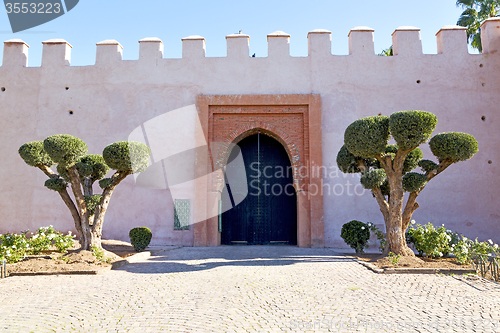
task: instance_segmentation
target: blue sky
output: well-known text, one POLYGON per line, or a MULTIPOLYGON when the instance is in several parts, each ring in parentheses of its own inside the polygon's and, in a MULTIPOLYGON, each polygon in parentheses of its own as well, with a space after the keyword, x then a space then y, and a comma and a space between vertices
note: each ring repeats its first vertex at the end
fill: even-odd
POLYGON ((165 58, 181 58, 181 38, 191 35, 200 35, 206 38, 206 52, 209 57, 226 56, 226 35, 242 30, 250 36, 250 52, 258 57, 267 55, 266 35, 280 29, 291 35, 290 48, 292 56, 307 56, 307 32, 320 28, 332 31, 332 54, 348 54, 348 34, 351 28, 358 26, 368 26, 375 29, 375 49, 377 53, 391 45, 391 35, 398 26, 415 26, 420 28, 424 53, 436 53, 436 34, 442 26, 455 24, 462 10, 455 5, 455 0, 386 0, 382 1, 368 0, 346 1, 263 1, 259 0, 247 1, 236 0, 228 1, 112 0, 80 0, 79 4, 70 12, 50 22, 23 32, 12 33, 6 12, 0 13, 0 35, 3 41, 14 38, 20 38, 29 44, 29 66, 39 66, 41 62, 42 41, 54 38, 65 38, 72 46, 72 65, 80 66, 95 64, 95 44, 105 39, 116 39, 124 46, 124 59, 131 60, 137 59, 139 50, 138 40, 147 37, 159 37, 165 45, 165 58))

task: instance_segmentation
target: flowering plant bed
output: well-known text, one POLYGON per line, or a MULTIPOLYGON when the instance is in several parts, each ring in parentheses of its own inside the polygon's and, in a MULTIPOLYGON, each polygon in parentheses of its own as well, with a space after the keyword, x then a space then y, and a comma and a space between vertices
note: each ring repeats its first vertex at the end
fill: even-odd
POLYGON ((9 276, 22 275, 67 274, 94 274, 111 269, 114 263, 137 253, 130 243, 114 240, 102 240, 102 245, 105 250, 99 250, 87 251, 79 249, 79 243, 75 241, 74 245, 64 254, 56 251, 46 250, 39 254, 26 256, 23 260, 15 263, 7 264, 7 272, 9 276))

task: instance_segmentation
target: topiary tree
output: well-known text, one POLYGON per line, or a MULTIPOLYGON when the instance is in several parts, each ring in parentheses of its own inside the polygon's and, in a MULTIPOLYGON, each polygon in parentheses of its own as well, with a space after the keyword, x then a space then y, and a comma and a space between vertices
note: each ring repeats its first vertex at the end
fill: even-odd
POLYGON ((48 137, 43 141, 37 141, 26 143, 19 148, 19 154, 28 165, 41 169, 49 178, 45 183, 46 187, 59 193, 64 202, 72 214, 76 229, 80 237, 80 243, 83 250, 90 250, 93 245, 101 249, 101 240, 104 217, 112 194, 117 185, 130 174, 144 171, 148 166, 150 151, 149 147, 142 143, 136 142, 117 142, 110 145, 105 148, 102 155, 87 154, 88 150, 87 145, 80 139, 70 135, 53 135, 48 137), (102 194, 93 194, 93 184, 97 181, 103 190, 102 194), (69 196, 67 188, 70 184, 76 202, 69 196), (109 178, 104 178, 111 168, 117 171, 109 178), (57 164, 56 173, 50 168, 57 164))
POLYGON ((406 244, 405 233, 411 220, 412 215, 419 206, 416 199, 429 181, 442 172, 452 164, 469 159, 478 151, 478 141, 470 134, 453 132, 438 134, 429 141, 430 148, 438 163, 428 160, 423 160, 423 153, 418 147, 429 139, 437 123, 437 118, 434 114, 423 111, 400 111, 388 116, 377 116, 358 119, 346 128, 344 136, 344 143, 337 155, 337 164, 340 170, 345 173, 361 173, 360 181, 364 188, 371 190, 378 203, 385 220, 387 244, 383 253, 391 252, 402 255, 414 255, 413 251, 406 244), (405 191, 410 193, 405 206, 403 195, 405 191), (411 172, 418 167, 422 167, 423 173, 411 172), (391 135, 397 144, 388 144, 391 135))

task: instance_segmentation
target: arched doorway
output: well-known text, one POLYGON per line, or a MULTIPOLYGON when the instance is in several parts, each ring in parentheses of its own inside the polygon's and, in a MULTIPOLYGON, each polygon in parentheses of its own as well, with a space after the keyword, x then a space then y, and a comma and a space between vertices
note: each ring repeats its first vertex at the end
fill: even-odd
MULTIPOLYGON (((259 133, 247 137, 239 142, 231 152, 228 162, 232 160, 241 151, 244 161, 246 177, 246 184, 242 185, 249 191, 238 191, 242 184, 227 184, 222 193, 222 203, 223 207, 221 244, 284 244, 297 245, 297 198, 293 184, 293 170, 287 152, 279 142, 265 134, 259 133)), ((229 162, 226 168, 226 178, 245 180, 245 177, 235 177, 237 173, 241 174, 243 170, 234 167, 234 170, 229 162)))

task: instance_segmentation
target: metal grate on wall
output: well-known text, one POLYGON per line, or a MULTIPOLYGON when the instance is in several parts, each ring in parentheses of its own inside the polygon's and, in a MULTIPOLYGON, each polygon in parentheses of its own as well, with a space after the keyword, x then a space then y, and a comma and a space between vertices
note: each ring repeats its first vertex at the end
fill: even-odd
POLYGON ((190 199, 175 199, 174 204, 174 230, 189 230, 190 214, 190 199))

